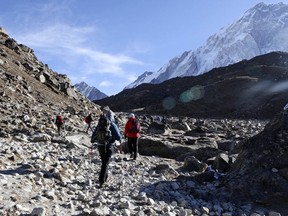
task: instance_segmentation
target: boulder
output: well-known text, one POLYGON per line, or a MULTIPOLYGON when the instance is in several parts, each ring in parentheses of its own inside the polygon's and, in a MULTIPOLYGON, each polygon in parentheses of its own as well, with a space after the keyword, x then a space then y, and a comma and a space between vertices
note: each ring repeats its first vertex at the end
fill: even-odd
POLYGON ((184 163, 183 168, 184 169, 188 171, 192 171, 199 172, 201 173, 205 171, 208 166, 207 164, 200 161, 194 156, 189 156, 184 159, 184 163))
POLYGON ((263 203, 270 204, 288 199, 288 181, 287 174, 285 174, 285 169, 287 172, 288 164, 288 145, 287 147, 288 139, 288 112, 283 111, 267 124, 262 132, 244 142, 241 147, 241 150, 238 157, 228 173, 225 177, 224 183, 226 186, 225 190, 228 190, 232 197, 237 196, 237 199, 250 200, 263 203))

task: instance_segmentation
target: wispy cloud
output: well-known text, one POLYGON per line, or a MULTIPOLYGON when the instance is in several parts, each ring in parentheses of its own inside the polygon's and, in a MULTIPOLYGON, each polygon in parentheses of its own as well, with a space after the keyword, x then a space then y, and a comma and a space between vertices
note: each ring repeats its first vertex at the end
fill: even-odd
POLYGON ((98 85, 101 87, 108 87, 112 86, 112 83, 108 81, 103 81, 98 85))
POLYGON ((140 65, 144 64, 142 62, 126 55, 122 54, 112 54, 101 52, 88 48, 76 47, 78 48, 74 48, 75 55, 76 54, 81 55, 90 60, 90 66, 91 70, 90 71, 87 67, 86 70, 88 73, 92 73, 96 70, 100 73, 108 73, 118 75, 125 73, 124 72, 122 65, 127 64, 140 65))
POLYGON ((115 54, 102 52, 97 50, 94 45, 90 44, 89 38, 91 38, 91 34, 95 34, 95 28, 91 27, 73 27, 63 24, 55 24, 57 25, 47 27, 43 29, 35 29, 23 35, 19 35, 18 40, 42 52, 53 56, 57 56, 58 59, 62 59, 69 64, 75 62, 82 62, 84 71, 89 74, 94 73, 107 73, 114 74, 118 76, 124 75, 123 65, 131 64, 134 65, 139 65, 143 64, 142 62, 124 54, 115 54))
POLYGON ((151 45, 149 43, 141 41, 133 41, 132 43, 131 41, 129 45, 128 43, 127 52, 130 53, 148 53, 151 49, 151 45))
POLYGON ((34 47, 43 51, 50 50, 56 50, 60 48, 63 49, 71 49, 74 47, 83 46, 88 40, 89 33, 95 32, 95 29, 92 27, 72 27, 65 24, 52 24, 54 25, 47 26, 40 28, 30 30, 27 32, 18 36, 18 40, 24 41, 30 45, 34 47))

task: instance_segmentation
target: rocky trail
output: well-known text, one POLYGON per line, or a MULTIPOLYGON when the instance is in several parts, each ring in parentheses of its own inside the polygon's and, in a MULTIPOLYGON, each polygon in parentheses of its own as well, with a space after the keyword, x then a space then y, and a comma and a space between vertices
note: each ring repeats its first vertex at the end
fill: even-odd
MULTIPOLYGON (((109 167, 109 178, 107 184, 103 188, 99 188, 98 177, 101 162, 97 149, 91 150, 90 136, 85 133, 80 129, 76 132, 67 132, 66 136, 59 137, 52 129, 49 133, 36 133, 30 136, 20 134, 14 137, 0 139, 0 185, 1 189, 0 200, 0 215, 128 215, 178 215, 182 216, 189 215, 253 215, 276 214, 277 212, 270 209, 256 207, 252 204, 245 203, 239 206, 232 202, 215 199, 212 195, 221 184, 221 178, 225 173, 216 172, 210 166, 201 171, 196 171, 192 169, 187 169, 187 161, 161 157, 140 155, 136 160, 130 160, 127 154, 115 153, 109 167), (196 177, 204 173, 208 174, 203 180, 196 177)), ((152 140, 156 137, 148 133, 149 127, 144 127, 143 141, 148 139, 152 140)), ((236 138, 246 126, 247 132, 247 124, 243 124, 242 129, 234 130, 236 138)), ((262 125, 258 122, 250 122, 251 128, 262 125)), ((239 124, 235 122, 230 125, 235 128, 239 124)), ((179 137, 182 130, 177 129, 179 137)), ((165 135, 159 135, 165 140, 165 135)), ((138 146, 141 148, 141 138, 138 146)), ((211 120, 209 125, 214 125, 219 123, 211 124, 211 120)), ((173 133, 177 134, 175 128, 173 133)))

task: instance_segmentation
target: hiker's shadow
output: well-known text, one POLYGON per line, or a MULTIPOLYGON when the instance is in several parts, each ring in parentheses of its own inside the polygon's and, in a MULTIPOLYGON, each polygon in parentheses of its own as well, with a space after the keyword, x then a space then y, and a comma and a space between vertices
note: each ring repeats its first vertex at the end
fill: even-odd
POLYGON ((29 170, 24 166, 26 165, 23 165, 17 168, 13 169, 0 170, 0 174, 5 175, 11 175, 13 176, 17 174, 20 175, 27 175, 32 173, 36 171, 33 171, 29 170))
POLYGON ((41 176, 42 174, 44 178, 55 178, 59 177, 52 172, 44 170, 41 170, 37 169, 30 165, 26 164, 22 164, 22 165, 14 169, 12 169, 0 170, 0 175, 9 175, 13 176, 22 175, 28 175, 34 173, 38 173, 36 172, 42 173, 41 176))

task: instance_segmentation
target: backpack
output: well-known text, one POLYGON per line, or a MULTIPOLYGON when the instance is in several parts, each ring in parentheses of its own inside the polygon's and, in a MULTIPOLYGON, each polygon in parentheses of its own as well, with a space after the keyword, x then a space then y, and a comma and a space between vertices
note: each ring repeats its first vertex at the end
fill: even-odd
POLYGON ((103 115, 101 115, 98 121, 98 123, 96 129, 96 139, 99 144, 106 144, 111 143, 113 142, 111 130, 110 132, 110 126, 111 124, 108 118, 107 118, 103 115))
POLYGON ((131 130, 130 128, 129 133, 139 133, 140 131, 140 125, 139 120, 135 118, 136 119, 132 119, 131 123, 132 121, 132 123, 131 130))
POLYGON ((90 124, 92 122, 92 118, 91 115, 87 115, 89 116, 86 116, 84 120, 86 122, 84 123, 90 124))
POLYGON ((56 124, 58 125, 62 125, 64 122, 63 116, 56 116, 56 124))

